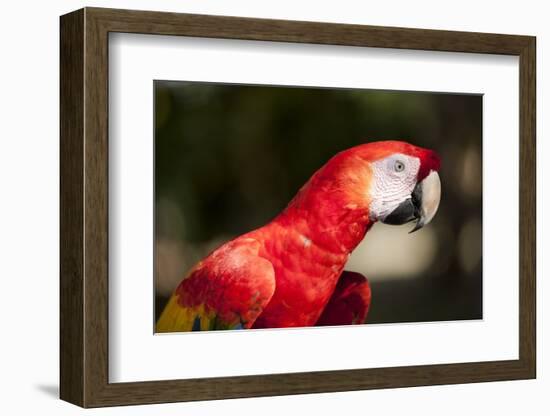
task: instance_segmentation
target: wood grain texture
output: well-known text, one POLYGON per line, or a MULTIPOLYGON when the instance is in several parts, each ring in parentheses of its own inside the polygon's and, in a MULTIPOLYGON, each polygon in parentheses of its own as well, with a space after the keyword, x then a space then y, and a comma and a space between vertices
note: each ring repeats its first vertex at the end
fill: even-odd
POLYGON ((519 303, 520 307, 519 332, 520 343, 519 347, 520 359, 528 370, 532 378, 536 378, 536 41, 534 37, 523 50, 520 55, 520 141, 519 145, 520 159, 520 180, 519 193, 520 197, 519 218, 520 243, 519 274, 519 303))
POLYGON ((185 14, 160 12, 119 10, 113 9, 88 8, 85 10, 102 23, 104 29, 113 32, 136 33, 217 38, 306 43, 369 47, 375 47, 497 54, 511 54, 518 55, 528 43, 530 38, 525 36, 449 31, 342 24, 218 16, 185 14))
POLYGON ((101 28, 101 22, 85 10, 85 62, 84 75, 85 83, 84 98, 85 102, 84 155, 85 164, 84 179, 85 192, 84 199, 84 224, 85 244, 84 269, 85 277, 84 282, 85 296, 84 311, 85 315, 84 328, 86 339, 84 353, 86 369, 84 381, 85 407, 95 402, 108 381, 108 163, 108 33, 101 28))
POLYGON ((83 276, 84 235, 83 222, 83 154, 84 102, 83 98, 84 86, 83 72, 84 64, 84 12, 80 10, 61 19, 60 26, 60 163, 60 398, 79 405, 84 405, 83 379, 85 371, 82 353, 84 346, 84 320, 83 309, 84 299, 83 276))
POLYGON ((536 373, 535 295, 535 37, 351 25, 106 9, 86 8, 61 17, 61 335, 61 397, 69 402, 88 407, 326 392, 534 378, 536 373), (108 383, 108 67, 108 32, 117 32, 354 46, 515 55, 520 57, 520 268, 519 273, 520 297, 519 360, 351 370, 127 383, 108 383))

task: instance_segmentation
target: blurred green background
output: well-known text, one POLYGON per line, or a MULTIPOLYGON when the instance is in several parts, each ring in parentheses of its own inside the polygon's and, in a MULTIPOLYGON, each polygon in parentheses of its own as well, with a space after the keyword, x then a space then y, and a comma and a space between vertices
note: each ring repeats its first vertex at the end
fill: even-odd
POLYGON ((174 81, 155 81, 155 222, 156 226, 155 287, 155 313, 157 319, 171 293, 193 265, 212 250, 230 239, 267 223, 281 211, 310 176, 336 153, 352 146, 370 141, 398 139, 436 150, 441 157, 442 200, 439 211, 431 224, 417 233, 407 234, 413 224, 396 227, 377 223, 352 255, 346 269, 362 272, 370 280, 373 296, 367 323, 385 323, 477 319, 482 318, 482 97, 478 95, 218 84, 174 81))

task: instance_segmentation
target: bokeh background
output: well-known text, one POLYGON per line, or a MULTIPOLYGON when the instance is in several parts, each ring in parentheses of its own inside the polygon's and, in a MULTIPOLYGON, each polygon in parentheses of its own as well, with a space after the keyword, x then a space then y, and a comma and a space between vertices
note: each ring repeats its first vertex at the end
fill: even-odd
POLYGON ((482 95, 367 90, 238 85, 173 81, 155 81, 155 314, 158 318, 171 293, 193 265, 215 248, 234 237, 265 224, 279 213, 314 172, 339 151, 367 141, 399 139, 436 150, 442 158, 442 199, 438 213, 430 225, 413 234, 407 234, 414 224, 395 227, 377 223, 351 256, 346 269, 363 273, 371 283, 373 297, 367 324, 384 323, 482 319, 482 95))

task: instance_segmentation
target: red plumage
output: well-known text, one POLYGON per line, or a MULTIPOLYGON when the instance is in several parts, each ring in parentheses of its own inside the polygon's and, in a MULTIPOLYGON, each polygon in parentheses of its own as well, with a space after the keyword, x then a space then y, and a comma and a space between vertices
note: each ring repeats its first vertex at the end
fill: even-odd
POLYGON ((175 331, 190 328, 189 319, 208 317, 211 329, 236 327, 253 328, 348 324, 364 322, 370 305, 370 288, 365 278, 358 273, 342 272, 352 250, 357 246, 372 225, 369 215, 369 195, 364 191, 369 189, 372 178, 371 162, 398 153, 420 158, 418 180, 422 180, 430 171, 439 169, 439 159, 433 151, 396 141, 364 144, 339 153, 313 175, 289 204, 286 209, 267 225, 236 238, 217 249, 198 264, 176 289, 173 304, 186 311, 195 311, 178 320, 171 318, 180 312, 172 307, 165 310, 157 326, 158 330, 175 331))

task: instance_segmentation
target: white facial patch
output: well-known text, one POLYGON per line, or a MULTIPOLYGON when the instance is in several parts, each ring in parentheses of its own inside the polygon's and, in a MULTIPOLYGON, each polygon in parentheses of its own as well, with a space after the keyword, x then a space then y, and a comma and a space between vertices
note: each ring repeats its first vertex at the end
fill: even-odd
POLYGON ((397 153, 385 158, 371 163, 372 173, 372 178, 370 190, 370 220, 383 220, 406 199, 411 197, 411 195, 417 182, 417 175, 420 165, 420 159, 402 154, 397 153))

